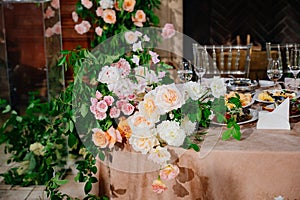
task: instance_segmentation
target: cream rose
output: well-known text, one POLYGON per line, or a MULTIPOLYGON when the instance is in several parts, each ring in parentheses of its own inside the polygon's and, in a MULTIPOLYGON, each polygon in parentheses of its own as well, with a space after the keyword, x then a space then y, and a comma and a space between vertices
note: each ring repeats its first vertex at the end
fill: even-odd
POLYGON ((143 116, 147 119, 154 122, 158 122, 160 116, 160 112, 158 107, 156 105, 155 101, 155 97, 152 91, 151 91, 145 95, 143 101, 139 103, 138 108, 138 109, 143 116))
POLYGON ((164 121, 157 126, 157 131, 161 139, 165 141, 166 143, 170 145, 177 146, 177 147, 183 144, 186 135, 184 131, 180 126, 178 122, 172 121, 167 121, 169 120, 165 121, 164 121))
POLYGON ((156 148, 151 150, 150 152, 150 156, 149 154, 148 159, 153 161, 154 162, 158 164, 164 164, 168 161, 170 160, 171 156, 166 147, 157 146, 156 148))
POLYGON ((147 154, 153 147, 159 144, 159 142, 156 136, 156 134, 154 130, 152 129, 150 130, 144 130, 143 134, 144 135, 140 134, 138 136, 134 134, 130 137, 129 142, 132 146, 135 151, 140 152, 143 154, 147 154))
POLYGON ((155 101, 159 109, 164 113, 166 113, 174 109, 177 109, 181 107, 184 103, 184 97, 183 95, 178 89, 175 85, 174 83, 169 85, 164 85, 160 86, 155 89, 156 92, 155 97, 155 101))
POLYGON ((179 173, 180 170, 179 169, 176 165, 168 164, 169 165, 165 165, 160 171, 160 178, 164 180, 171 180, 175 178, 179 173))

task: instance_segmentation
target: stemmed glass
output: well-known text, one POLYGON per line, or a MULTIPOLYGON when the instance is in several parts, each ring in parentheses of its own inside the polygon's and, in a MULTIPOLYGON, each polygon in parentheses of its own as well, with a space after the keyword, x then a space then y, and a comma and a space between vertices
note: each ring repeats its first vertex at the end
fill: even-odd
POLYGON ((194 66, 194 70, 198 78, 198 83, 202 84, 201 83, 202 78, 206 72, 205 59, 205 53, 204 51, 200 51, 200 53, 198 50, 197 55, 197 56, 195 60, 194 66))
POLYGON ((274 86, 276 89, 277 81, 282 77, 283 73, 283 70, 281 61, 279 59, 275 60, 273 59, 269 59, 269 61, 267 69, 267 74, 269 79, 273 81, 274 81, 274 85, 276 86, 274 86))
POLYGON ((188 61, 183 61, 180 66, 179 70, 177 72, 179 78, 181 82, 186 82, 191 80, 193 75, 192 67, 190 62, 188 61))
POLYGON ((300 71, 300 61, 299 50, 297 49, 292 49, 291 53, 290 62, 288 64, 289 71, 293 74, 294 79, 294 83, 293 88, 296 89, 298 88, 297 83, 297 76, 300 71))

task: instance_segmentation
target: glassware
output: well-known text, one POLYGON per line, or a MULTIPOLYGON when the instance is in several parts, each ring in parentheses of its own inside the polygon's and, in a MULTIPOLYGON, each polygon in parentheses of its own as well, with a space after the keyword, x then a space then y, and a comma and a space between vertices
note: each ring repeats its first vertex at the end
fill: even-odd
POLYGON ((267 70, 267 74, 269 79, 273 81, 274 81, 274 87, 276 87, 277 83, 277 81, 281 78, 283 74, 283 70, 281 61, 279 59, 275 60, 273 59, 269 59, 267 70))
POLYGON ((291 50, 290 59, 288 65, 289 70, 293 75, 294 79, 294 83, 292 87, 292 88, 296 88, 296 89, 298 88, 297 83, 297 76, 300 71, 300 59, 299 50, 297 49, 293 49, 291 50))
POLYGON ((177 72, 179 78, 181 82, 186 82, 191 80, 193 75, 192 66, 191 68, 191 63, 188 61, 183 61, 180 66, 179 70, 177 72))
POLYGON ((205 50, 201 50, 203 51, 198 51, 197 54, 194 65, 194 70, 198 78, 198 83, 202 84, 201 83, 201 80, 204 75, 206 72, 206 68, 205 63, 206 59, 205 59, 206 54, 205 50))

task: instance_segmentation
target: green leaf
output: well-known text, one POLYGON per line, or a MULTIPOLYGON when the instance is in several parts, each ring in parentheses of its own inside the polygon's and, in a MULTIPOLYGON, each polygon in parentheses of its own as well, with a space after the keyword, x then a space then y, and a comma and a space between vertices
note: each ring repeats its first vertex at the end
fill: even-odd
POLYGON ((8 104, 2 112, 4 114, 9 112, 10 110, 11 112, 11 106, 9 105, 8 104))
POLYGON ((236 140, 240 140, 241 138, 241 133, 239 129, 233 129, 232 132, 232 137, 236 139, 236 140))
POLYGON ((65 62, 66 64, 66 56, 63 56, 63 57, 59 59, 57 66, 62 66, 65 62))
POLYGON ((87 181, 84 187, 85 194, 87 194, 91 191, 92 187, 92 184, 90 180, 88 181, 87 181))
POLYGON ((82 104, 80 108, 80 112, 83 118, 84 117, 87 115, 88 111, 88 106, 86 104, 82 104))
POLYGON ((77 144, 77 140, 78 141, 76 136, 72 133, 68 136, 68 145, 71 149, 73 147, 77 144))
POLYGON ((227 129, 227 130, 223 132, 222 136, 222 140, 228 140, 230 137, 232 133, 231 134, 232 130, 233 129, 227 129))
POLYGON ((68 180, 60 180, 58 179, 54 181, 56 184, 60 186, 64 184, 68 183, 68 180))
POLYGON ((105 157, 105 154, 101 151, 99 151, 98 156, 101 161, 104 161, 105 157))
POLYGON ((22 117, 18 116, 16 117, 16 121, 21 122, 22 122, 22 117))
POLYGON ((200 150, 199 146, 196 144, 190 144, 189 148, 191 148, 195 150, 197 152, 201 151, 200 150))

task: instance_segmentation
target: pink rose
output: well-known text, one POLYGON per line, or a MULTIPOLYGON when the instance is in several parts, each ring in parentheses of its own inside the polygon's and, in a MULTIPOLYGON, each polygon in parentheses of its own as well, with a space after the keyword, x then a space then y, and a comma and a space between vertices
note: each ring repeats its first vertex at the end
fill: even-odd
POLYGON ((107 103, 103 100, 102 100, 98 102, 96 106, 97 107, 97 111, 102 112, 106 112, 108 108, 108 107, 107 103))
POLYGON ((132 12, 134 9, 134 5, 135 7, 136 1, 134 0, 124 0, 123 4, 123 8, 125 11, 132 12))
POLYGON ((152 185, 152 189, 154 192, 159 194, 168 189, 167 188, 167 187, 161 180, 157 179, 153 181, 152 185))
POLYGON ((81 0, 81 4, 88 9, 90 9, 93 5, 92 1, 88 0, 81 0))
POLYGON ((117 67, 119 70, 120 68, 122 73, 120 74, 124 77, 129 75, 131 68, 129 63, 126 59, 122 58, 116 63, 114 63, 110 66, 117 67))
POLYGON ((52 28, 48 27, 45 31, 45 37, 50 37, 54 34, 52 28))
POLYGON ((98 120, 102 120, 106 119, 107 115, 106 112, 100 112, 97 110, 96 109, 95 118, 98 120))
POLYGON ((127 103, 129 102, 125 100, 120 100, 116 102, 117 108, 122 109, 122 106, 127 103))
POLYGON ((50 18, 55 16, 55 11, 49 6, 48 6, 44 14, 44 18, 50 19, 50 18))
POLYGON ((169 180, 173 179, 179 174, 179 170, 178 166, 170 164, 169 164, 165 166, 160 170, 160 177, 165 180, 169 180))
POLYGON ((79 18, 78 14, 74 11, 72 13, 72 18, 75 23, 77 23, 79 18))
POLYGON ((51 2, 51 6, 56 9, 59 9, 60 7, 60 1, 58 0, 52 0, 51 2))
POLYGON ((102 28, 98 26, 99 27, 96 27, 95 31, 97 35, 101 37, 102 35, 103 29, 102 28))
POLYGON ((91 114, 92 112, 95 116, 96 115, 97 109, 96 108, 96 104, 92 104, 90 107, 91 114))
POLYGON ((96 15, 99 17, 102 17, 103 13, 103 9, 100 7, 98 7, 96 11, 96 15))
POLYGON ((173 24, 167 23, 166 23, 162 31, 162 34, 161 34, 164 39, 167 39, 173 37, 175 34, 175 30, 173 24))
POLYGON ((114 108, 113 106, 110 110, 110 113, 109 114, 111 118, 118 118, 120 115, 120 109, 118 109, 118 108, 114 106, 114 108))
POLYGON ((110 9, 107 9, 103 11, 103 16, 102 14, 103 19, 106 23, 113 24, 116 22, 116 15, 115 11, 110 9))
POLYGON ((127 96, 128 100, 131 101, 135 99, 136 97, 136 95, 135 94, 131 94, 127 96))
POLYGON ((103 95, 101 94, 102 93, 97 90, 95 95, 98 100, 102 99, 103 95))
POLYGON ((127 103, 123 105, 121 109, 124 114, 127 115, 131 115, 134 111, 134 106, 132 104, 128 103, 127 103))
POLYGON ((98 99, 93 97, 91 97, 90 100, 92 105, 96 105, 98 103, 98 99))
POLYGON ((134 17, 132 17, 132 20, 136 26, 141 27, 143 27, 143 22, 146 22, 146 16, 143 10, 137 10, 137 11, 134 17))
POLYGON ((62 23, 58 22, 52 27, 53 33, 57 34, 61 34, 61 24, 62 23))
POLYGON ((111 106, 114 101, 114 98, 111 96, 106 96, 105 95, 104 100, 107 104, 109 106, 111 106))
POLYGON ((89 22, 84 20, 85 21, 83 21, 79 24, 75 25, 75 30, 76 30, 78 34, 83 34, 89 31, 89 30, 91 26, 89 22))

